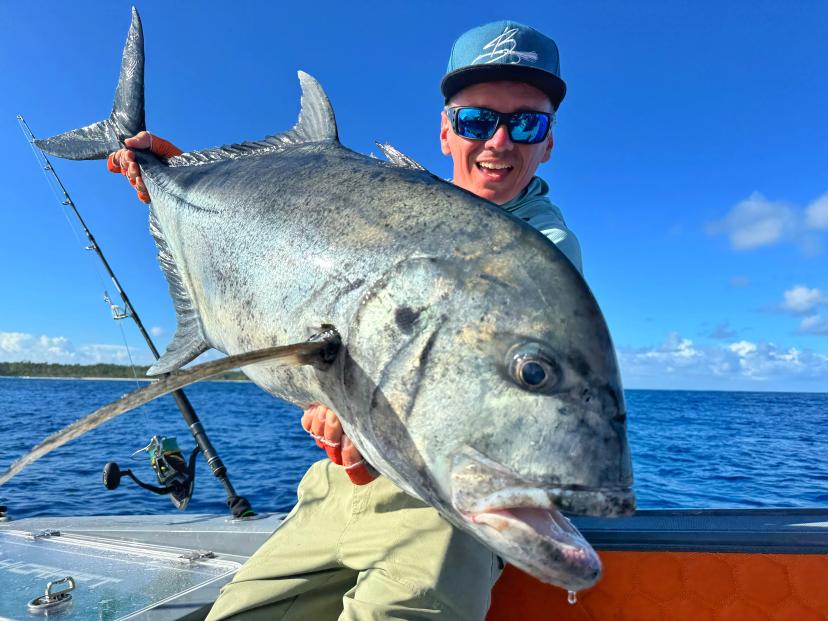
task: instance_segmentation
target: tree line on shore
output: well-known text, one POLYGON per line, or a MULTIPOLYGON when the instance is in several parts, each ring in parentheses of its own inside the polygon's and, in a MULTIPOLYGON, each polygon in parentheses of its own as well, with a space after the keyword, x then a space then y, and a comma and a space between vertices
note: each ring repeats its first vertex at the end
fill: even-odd
MULTIPOLYGON (((117 378, 132 379, 136 377, 145 379, 148 366, 135 366, 99 363, 90 365, 72 364, 44 363, 25 361, 17 362, 0 362, 0 376, 20 377, 22 376, 33 377, 98 378, 117 378)), ((246 376, 239 371, 227 371, 211 378, 215 380, 247 380, 246 376)))

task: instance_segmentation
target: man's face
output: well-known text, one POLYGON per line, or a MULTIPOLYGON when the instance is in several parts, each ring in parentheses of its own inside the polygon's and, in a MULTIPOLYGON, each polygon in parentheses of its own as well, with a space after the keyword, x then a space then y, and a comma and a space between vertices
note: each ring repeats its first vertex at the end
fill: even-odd
MULTIPOLYGON (((505 126, 501 125, 489 140, 481 141, 462 138, 454 133, 445 111, 442 111, 440 136, 442 152, 453 159, 453 183, 497 204, 504 204, 519 194, 535 174, 538 166, 549 159, 553 143, 551 131, 546 140, 536 144, 517 144, 512 142, 505 126)), ((548 97, 540 90, 528 84, 519 82, 498 81, 476 84, 463 89, 452 98, 449 105, 483 107, 501 112, 532 111, 553 112, 553 107, 548 97)))

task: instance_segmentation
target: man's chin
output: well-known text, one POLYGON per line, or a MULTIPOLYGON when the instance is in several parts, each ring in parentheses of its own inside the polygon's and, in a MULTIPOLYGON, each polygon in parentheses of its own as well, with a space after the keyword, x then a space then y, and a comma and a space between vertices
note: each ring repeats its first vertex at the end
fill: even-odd
POLYGON ((501 205, 513 199, 519 193, 513 187, 513 185, 508 179, 502 182, 486 181, 478 181, 475 186, 471 191, 480 197, 499 205, 501 205))

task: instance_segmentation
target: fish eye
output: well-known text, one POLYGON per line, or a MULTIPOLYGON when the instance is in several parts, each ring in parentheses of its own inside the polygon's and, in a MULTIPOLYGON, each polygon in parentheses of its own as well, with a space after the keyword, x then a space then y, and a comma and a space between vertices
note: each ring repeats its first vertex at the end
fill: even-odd
POLYGON ((547 373, 545 368, 540 363, 533 361, 526 362, 521 368, 520 371, 521 380, 528 385, 533 386, 538 386, 543 384, 547 379, 547 373))
POLYGON ((544 391, 555 386, 559 382, 561 375, 559 368, 548 356, 532 348, 536 351, 519 351, 514 354, 509 362, 509 373, 512 379, 521 387, 530 391, 544 391))

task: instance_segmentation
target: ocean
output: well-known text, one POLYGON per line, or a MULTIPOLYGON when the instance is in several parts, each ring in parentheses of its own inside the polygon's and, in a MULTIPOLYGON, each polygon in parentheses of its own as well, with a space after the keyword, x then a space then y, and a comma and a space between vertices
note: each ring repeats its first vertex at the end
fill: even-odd
MULTIPOLYGON (((828 507, 828 394, 627 390, 626 397, 638 508, 828 507)), ((48 515, 79 515, 167 513, 174 510, 168 498, 143 491, 126 478, 115 491, 104 489, 101 476, 104 463, 112 461, 132 470, 145 481, 155 483, 146 453, 132 454, 146 446, 153 435, 175 436, 187 456, 195 444, 171 398, 165 397, 119 417, 32 464, 0 490, 0 501, 14 518, 48 515)), ((325 455, 300 427, 300 410, 267 394, 249 382, 203 382, 185 389, 240 495, 244 495, 258 512, 287 511, 294 503, 296 485, 309 465, 325 455)), ((140 383, 131 381, 0 378, 0 467, 4 469, 42 439, 76 419, 136 388, 140 383)), ((198 459, 195 491, 187 512, 225 513, 224 493, 203 459, 198 459)))

